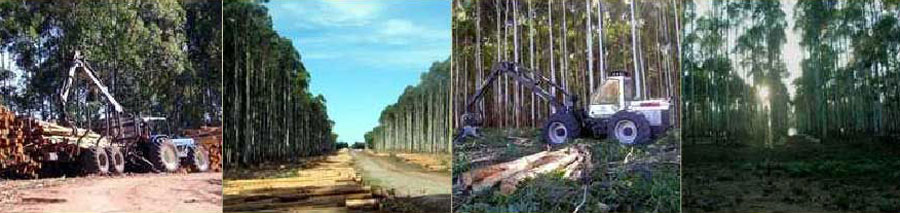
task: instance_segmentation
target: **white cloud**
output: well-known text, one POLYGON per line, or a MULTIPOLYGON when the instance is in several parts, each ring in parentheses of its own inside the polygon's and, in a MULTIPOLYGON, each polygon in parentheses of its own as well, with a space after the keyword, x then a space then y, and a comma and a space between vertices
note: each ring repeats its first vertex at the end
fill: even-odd
POLYGON ((287 20, 296 27, 303 29, 310 29, 318 27, 345 27, 362 26, 371 24, 373 20, 378 18, 383 6, 376 1, 354 1, 344 0, 336 1, 302 1, 280 2, 273 2, 267 6, 272 9, 273 18, 287 20), (273 17, 280 15, 284 17, 273 17))

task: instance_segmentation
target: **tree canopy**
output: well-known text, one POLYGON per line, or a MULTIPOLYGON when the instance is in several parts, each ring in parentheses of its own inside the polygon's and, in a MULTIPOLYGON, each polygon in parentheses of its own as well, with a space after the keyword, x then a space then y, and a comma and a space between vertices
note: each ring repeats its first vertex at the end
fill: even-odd
POLYGON ((225 98, 226 124, 225 145, 226 165, 233 168, 269 162, 289 162, 307 156, 326 154, 334 150, 337 136, 332 132, 333 122, 328 118, 325 98, 321 95, 314 95, 309 92, 310 75, 301 61, 301 56, 293 46, 291 40, 280 36, 273 28, 271 18, 267 13, 267 8, 260 3, 249 1, 225 1, 224 8, 225 33, 224 38, 225 51, 224 58, 224 84, 229 86, 225 93, 231 94, 225 98))

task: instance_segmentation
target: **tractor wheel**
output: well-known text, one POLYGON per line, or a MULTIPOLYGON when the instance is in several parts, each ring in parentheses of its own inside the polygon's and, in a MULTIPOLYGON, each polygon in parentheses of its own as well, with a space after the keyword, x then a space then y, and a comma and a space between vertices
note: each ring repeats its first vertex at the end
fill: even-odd
POLYGON ((92 147, 85 150, 80 154, 82 169, 85 174, 104 174, 108 173, 109 169, 109 159, 108 155, 104 149, 99 147, 92 147))
POLYGON ((162 172, 172 172, 176 171, 179 167, 179 159, 176 146, 170 141, 165 139, 162 139, 151 142, 150 144, 146 158, 151 162, 156 170, 162 172))
POLYGON ((562 111, 554 114, 550 117, 545 126, 543 135, 546 141, 553 144, 561 144, 565 143, 570 140, 578 137, 580 132, 580 125, 574 116, 568 113, 562 111))
POLYGON ((209 170, 209 158, 208 153, 203 147, 198 145, 189 151, 187 159, 189 165, 192 171, 197 172, 205 172, 209 170))
POLYGON ((621 111, 614 114, 607 125, 608 125, 609 136, 618 140, 621 144, 628 145, 643 145, 649 143, 651 141, 651 126, 644 116, 634 112, 621 111))
POLYGON ((125 158, 120 148, 116 147, 107 147, 106 151, 108 155, 109 163, 109 171, 113 173, 120 174, 124 173, 125 167, 125 158))

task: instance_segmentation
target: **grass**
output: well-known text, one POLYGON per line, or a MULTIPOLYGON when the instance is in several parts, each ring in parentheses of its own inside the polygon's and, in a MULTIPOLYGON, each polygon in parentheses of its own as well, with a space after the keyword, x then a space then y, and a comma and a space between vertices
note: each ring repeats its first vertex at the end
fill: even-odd
POLYGON ((789 138, 786 144, 770 149, 748 146, 686 145, 684 149, 685 211, 689 212, 710 211, 800 211, 839 212, 854 211, 877 212, 900 212, 900 170, 900 145, 890 142, 886 143, 863 138, 851 140, 831 139, 826 143, 814 143, 798 138, 789 138))
MULTIPOLYGON (((583 212, 680 212, 680 178, 678 165, 652 164, 638 167, 633 170, 612 170, 606 167, 610 162, 622 161, 631 149, 611 140, 589 139, 577 139, 568 145, 582 143, 591 145, 594 169, 588 182, 565 179, 560 171, 540 175, 534 178, 521 182, 514 193, 505 195, 496 190, 489 190, 470 195, 456 196, 461 193, 454 187, 454 204, 456 212, 572 212, 584 200, 584 205, 579 209, 583 212), (588 187, 585 195, 584 187, 588 187)), ((544 144, 539 138, 539 129, 488 129, 483 132, 485 137, 455 147, 454 170, 454 177, 463 172, 483 165, 474 165, 470 163, 471 155, 492 147, 500 162, 535 153, 545 149, 544 144), (510 137, 531 139, 531 146, 517 146, 510 137)), ((680 142, 677 129, 669 135, 658 140, 654 145, 634 148, 632 155, 638 158, 653 155, 656 147, 678 147, 680 142)))

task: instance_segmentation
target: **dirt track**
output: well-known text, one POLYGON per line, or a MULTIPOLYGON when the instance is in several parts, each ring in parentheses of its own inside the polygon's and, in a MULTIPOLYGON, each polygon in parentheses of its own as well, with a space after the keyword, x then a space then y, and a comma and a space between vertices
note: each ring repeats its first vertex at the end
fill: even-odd
POLYGON ((363 151, 354 150, 350 153, 354 157, 357 168, 363 175, 364 179, 374 181, 373 184, 388 188, 394 189, 398 196, 419 196, 443 194, 450 195, 451 177, 449 172, 440 173, 424 171, 411 165, 405 165, 399 162, 392 162, 384 157, 374 156, 363 151))
POLYGON ((6 212, 222 212, 222 173, 193 173, 191 174, 140 174, 122 177, 95 177, 59 178, 32 180, 0 180, 0 209, 6 212))

